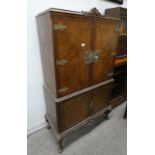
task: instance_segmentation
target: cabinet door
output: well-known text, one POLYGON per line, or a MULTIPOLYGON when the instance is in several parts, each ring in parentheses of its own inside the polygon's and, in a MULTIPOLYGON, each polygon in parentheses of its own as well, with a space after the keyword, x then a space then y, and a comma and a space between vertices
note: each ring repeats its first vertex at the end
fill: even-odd
POLYGON ((117 45, 118 41, 118 32, 115 31, 118 29, 119 29, 120 23, 120 21, 109 19, 99 19, 97 20, 96 21, 96 33, 95 48, 98 55, 97 57, 97 61, 93 63, 93 84, 99 83, 106 80, 110 79, 112 74, 110 73, 113 72, 114 60, 114 56, 113 56, 116 52, 117 45))
POLYGON ((60 97, 70 93, 72 93, 79 90, 89 86, 89 63, 85 61, 87 59, 85 59, 87 54, 91 49, 92 37, 92 20, 89 18, 80 16, 65 14, 57 13, 52 17, 53 21, 53 30, 55 54, 56 64, 57 89, 58 97, 60 97))
POLYGON ((107 84, 99 88, 95 89, 92 93, 92 114, 93 114, 107 107, 110 103, 110 98, 112 90, 112 83, 108 83, 110 84, 107 84))
POLYGON ((65 101, 61 103, 56 103, 59 104, 59 110, 58 108, 59 114, 58 112, 60 119, 60 129, 59 131, 61 132, 71 127, 76 124, 85 119, 89 116, 90 112, 90 99, 89 94, 85 94, 83 95, 77 96, 73 98, 68 100, 69 101, 65 101))

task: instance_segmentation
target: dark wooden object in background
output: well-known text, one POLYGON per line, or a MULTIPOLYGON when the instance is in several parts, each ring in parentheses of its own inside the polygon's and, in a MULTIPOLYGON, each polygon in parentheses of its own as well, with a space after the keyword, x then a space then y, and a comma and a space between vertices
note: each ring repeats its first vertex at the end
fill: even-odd
POLYGON ((128 118, 127 117, 127 104, 125 110, 124 115, 124 119, 128 118))
POLYGON ((58 142, 60 151, 62 151, 62 139, 71 132, 88 123, 94 119, 104 114, 108 109, 108 114, 111 109, 110 103, 110 99, 112 88, 113 79, 114 57, 117 53, 117 45, 119 37, 119 33, 117 31, 120 26, 120 19, 106 18, 102 16, 97 16, 98 11, 94 8, 89 15, 78 12, 54 9, 50 9, 37 16, 37 23, 39 38, 42 61, 44 78, 44 90, 46 105, 46 118, 55 134, 56 138, 58 142), (95 13, 93 13, 94 9, 95 13))
POLYGON ((127 10, 126 8, 116 7, 117 8, 113 8, 107 9, 105 11, 105 16, 109 17, 118 18, 121 20, 121 25, 119 29, 118 30, 120 34, 119 37, 118 45, 117 50, 118 50, 117 54, 115 58, 114 78, 115 82, 114 80, 112 95, 111 102, 113 108, 119 105, 125 101, 127 100, 127 10))
POLYGON ((123 0, 107 0, 110 1, 115 2, 121 4, 123 4, 123 0))
POLYGON ((127 10, 126 8, 116 7, 117 8, 113 8, 107 9, 105 11, 105 16, 108 17, 119 18, 121 21, 121 25, 119 29, 118 30, 120 34, 119 36, 118 51, 117 55, 123 56, 122 55, 126 56, 127 54, 127 10))

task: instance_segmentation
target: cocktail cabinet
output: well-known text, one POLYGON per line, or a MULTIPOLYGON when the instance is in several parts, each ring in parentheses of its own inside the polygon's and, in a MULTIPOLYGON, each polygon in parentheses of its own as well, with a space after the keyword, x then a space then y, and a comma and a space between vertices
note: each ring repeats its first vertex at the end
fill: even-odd
POLYGON ((111 108, 110 101, 114 78, 113 80, 114 58, 117 53, 117 46, 119 38, 118 30, 120 26, 120 20, 102 16, 95 8, 89 12, 78 12, 55 9, 50 9, 36 16, 42 62, 44 79, 44 84, 43 86, 46 104, 46 118, 54 133, 59 145, 59 151, 62 152, 62 142, 64 137, 73 131, 93 121, 100 116, 104 116, 110 112, 111 108))

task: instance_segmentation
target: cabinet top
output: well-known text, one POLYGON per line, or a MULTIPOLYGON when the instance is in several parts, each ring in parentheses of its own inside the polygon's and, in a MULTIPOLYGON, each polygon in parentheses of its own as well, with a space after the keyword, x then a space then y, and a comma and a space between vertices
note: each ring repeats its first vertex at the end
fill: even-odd
POLYGON ((82 12, 74 11, 62 9, 54 8, 50 8, 38 14, 37 16, 39 16, 48 12, 58 12, 63 13, 76 14, 82 15, 82 12))
POLYGON ((95 8, 94 8, 89 11, 84 11, 78 12, 80 11, 74 11, 62 9, 54 8, 50 8, 40 13, 35 17, 37 17, 49 12, 55 12, 68 14, 77 15, 88 16, 92 17, 90 16, 95 17, 106 18, 110 19, 121 20, 119 18, 107 17, 102 14, 95 8))

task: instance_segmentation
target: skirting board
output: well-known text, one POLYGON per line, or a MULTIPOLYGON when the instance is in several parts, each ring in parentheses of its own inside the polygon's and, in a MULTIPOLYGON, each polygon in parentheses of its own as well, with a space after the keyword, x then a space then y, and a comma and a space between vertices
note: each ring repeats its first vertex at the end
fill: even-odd
POLYGON ((27 132, 27 136, 28 136, 37 131, 47 126, 47 121, 46 123, 45 119, 42 120, 34 124, 29 127, 28 126, 27 132))

